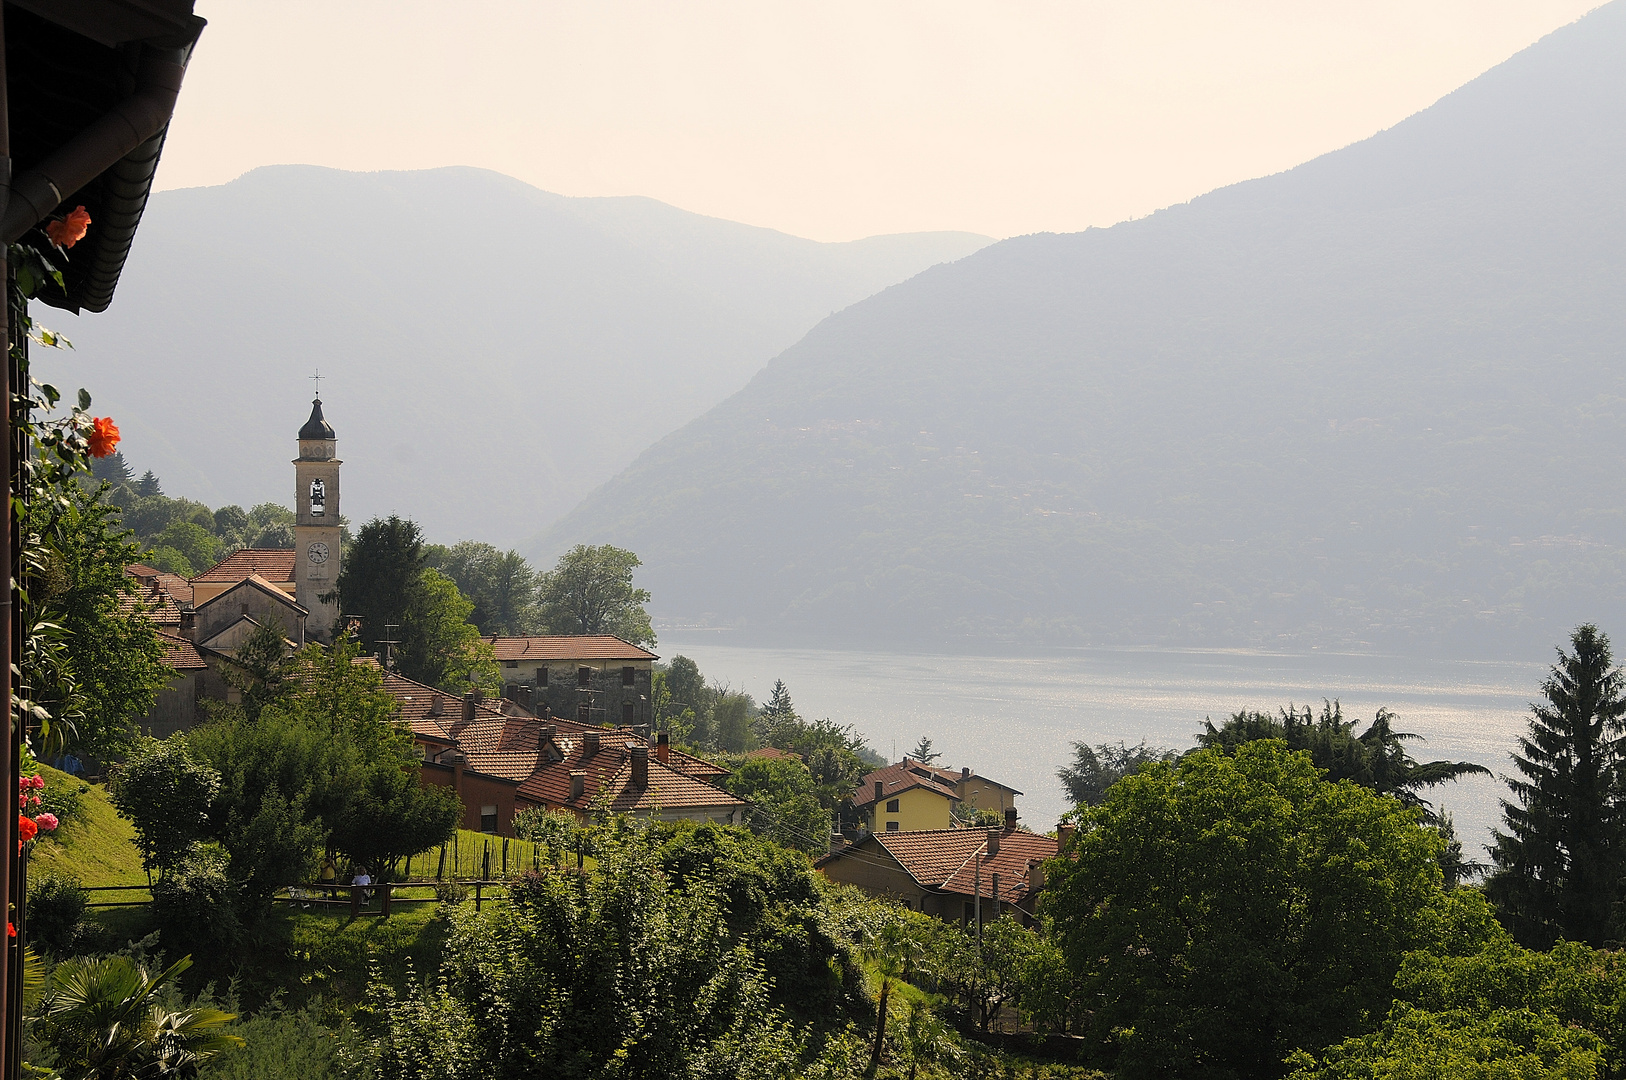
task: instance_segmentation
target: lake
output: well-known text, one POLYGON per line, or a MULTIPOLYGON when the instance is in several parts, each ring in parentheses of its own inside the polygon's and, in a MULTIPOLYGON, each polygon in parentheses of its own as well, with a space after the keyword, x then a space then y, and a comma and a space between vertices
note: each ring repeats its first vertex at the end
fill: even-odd
MULTIPOLYGON (((853 724, 879 752, 894 761, 926 734, 944 755, 938 765, 967 766, 1026 793, 1017 800, 1024 822, 1037 831, 1048 831, 1068 806, 1054 772, 1071 758, 1071 741, 1148 743, 1181 750, 1191 746, 1205 716, 1218 719, 1236 710, 1341 700, 1345 717, 1368 721, 1381 705, 1399 714, 1398 729, 1425 737, 1409 747, 1417 760, 1467 760, 1506 774, 1515 737, 1525 730, 1529 703, 1537 697, 1548 666, 1534 662, 1463 662, 1399 656, 1131 649, 1054 650, 1017 656, 970 656, 747 647, 725 634, 663 630, 658 652, 667 659, 680 654, 694 659, 704 674, 766 700, 776 678, 785 681, 800 715, 853 724)), ((1501 781, 1473 776, 1424 794, 1451 812, 1466 849, 1477 855, 1498 820, 1501 781)))

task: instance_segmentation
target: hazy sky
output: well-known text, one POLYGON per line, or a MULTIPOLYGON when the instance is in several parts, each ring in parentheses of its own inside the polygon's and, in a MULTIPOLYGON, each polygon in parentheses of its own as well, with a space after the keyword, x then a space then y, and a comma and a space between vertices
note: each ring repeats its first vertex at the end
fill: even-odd
POLYGON ((563 195, 648 195, 690 210, 827 240, 924 229, 965 229, 998 236, 1112 223, 1244 178, 1275 172, 1388 127, 1594 6, 1596 0, 1204 0, 962 3, 955 0, 822 0, 818 3, 596 0, 566 4, 531 0, 199 0, 196 9, 210 21, 191 67, 158 178, 161 188, 221 183, 261 164, 312 163, 365 171, 463 164, 489 167, 563 195))

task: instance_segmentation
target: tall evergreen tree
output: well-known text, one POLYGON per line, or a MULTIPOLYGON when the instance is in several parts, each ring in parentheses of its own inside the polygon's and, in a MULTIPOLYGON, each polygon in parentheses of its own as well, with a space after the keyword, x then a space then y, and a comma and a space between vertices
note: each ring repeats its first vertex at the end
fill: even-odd
POLYGON ((1599 945, 1611 936, 1612 912, 1621 895, 1620 874, 1626 827, 1618 797, 1626 755, 1626 676, 1614 665, 1608 637, 1588 623, 1571 634, 1571 654, 1558 649, 1558 661, 1541 687, 1547 703, 1532 704, 1528 735, 1521 738, 1513 761, 1521 778, 1507 778, 1515 801, 1503 801, 1506 832, 1497 831, 1490 855, 1496 868, 1485 889, 1514 935, 1527 945, 1544 949, 1559 937, 1599 945))

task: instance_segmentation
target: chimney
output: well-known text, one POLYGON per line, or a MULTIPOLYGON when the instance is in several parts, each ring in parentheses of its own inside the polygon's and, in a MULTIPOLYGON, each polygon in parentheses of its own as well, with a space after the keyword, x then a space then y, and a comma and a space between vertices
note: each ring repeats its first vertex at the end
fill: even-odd
POLYGON ((996 827, 989 827, 987 830, 987 839, 986 846, 987 856, 991 858, 998 855, 1000 844, 1001 830, 996 827))
POLYGON ((878 804, 882 801, 883 795, 883 782, 879 780, 875 780, 873 786, 874 801, 878 804))
POLYGON ((1028 889, 1030 894, 1036 893, 1044 889, 1044 879, 1043 860, 1033 859, 1028 862, 1028 889))
POLYGON ((961 771, 961 777, 963 781, 970 778, 972 771, 970 767, 963 767, 961 771))
POLYGON ((670 752, 668 732, 663 730, 658 733, 655 751, 657 761, 664 765, 668 764, 670 752))
POLYGON ((544 702, 539 715, 543 719, 551 719, 551 709, 550 705, 544 702))
POLYGON ((517 703, 519 694, 519 688, 517 683, 509 682, 504 684, 503 697, 507 700, 517 703))
POLYGON ((443 715, 443 698, 438 694, 432 694, 430 704, 428 710, 428 715, 433 716, 439 716, 443 715))
POLYGON ((642 745, 636 745, 631 748, 632 778, 632 786, 641 790, 648 787, 649 775, 649 747, 642 745))
POLYGON ((993 903, 992 917, 996 920, 1000 917, 1000 873, 996 871, 991 874, 991 892, 993 903))
POLYGON ((196 630, 196 611, 190 604, 180 608, 180 636, 188 640, 195 640, 196 630))
POLYGON ((528 683, 521 685, 520 692, 521 696, 519 702, 526 711, 534 711, 534 694, 532 685, 528 683))
POLYGON ((577 770, 570 773, 570 798, 573 802, 584 794, 586 771, 577 770))
POLYGON ((1004 828, 1007 832, 1015 830, 1017 825, 1017 811, 1015 807, 1007 807, 1004 812, 1004 828))
POLYGON ((461 719, 464 724, 473 722, 475 715, 475 706, 478 699, 477 694, 471 691, 465 694, 462 701, 461 719))
POLYGON ((483 702, 484 698, 484 693, 482 689, 476 688, 471 692, 473 701, 477 704, 483 702))
POLYGON ((541 729, 541 736, 546 739, 551 739, 557 735, 558 729, 556 724, 546 724, 541 729))
POLYGON ((1058 824, 1057 831, 1058 844, 1061 851, 1065 851, 1073 839, 1077 827, 1071 823, 1063 822, 1058 824))
POLYGON ((598 731, 584 733, 583 737, 584 749, 584 756, 589 756, 596 755, 600 750, 600 741, 601 737, 598 731))

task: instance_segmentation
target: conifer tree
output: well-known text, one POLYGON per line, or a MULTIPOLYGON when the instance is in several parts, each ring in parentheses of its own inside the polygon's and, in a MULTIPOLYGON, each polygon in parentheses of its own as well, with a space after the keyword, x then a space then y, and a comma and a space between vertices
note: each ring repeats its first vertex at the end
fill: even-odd
POLYGON ((1626 679, 1613 663, 1608 637, 1592 625, 1582 625, 1571 635, 1571 654, 1559 649, 1559 658, 1542 688, 1547 703, 1531 706, 1528 736, 1522 737, 1513 760, 1520 777, 1506 780, 1515 799, 1503 802, 1506 832, 1496 831, 1491 856, 1496 868, 1486 890, 1514 935, 1531 947, 1545 948, 1558 937, 1600 945, 1611 936, 1612 911, 1621 893, 1619 881, 1626 826, 1618 801, 1626 743, 1626 679))

